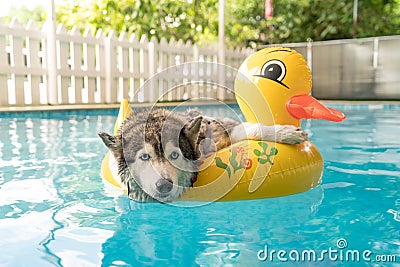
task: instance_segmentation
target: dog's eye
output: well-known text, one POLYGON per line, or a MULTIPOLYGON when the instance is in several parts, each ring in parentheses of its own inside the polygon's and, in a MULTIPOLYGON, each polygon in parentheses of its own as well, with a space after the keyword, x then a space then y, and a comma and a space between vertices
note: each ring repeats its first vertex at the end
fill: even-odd
POLYGON ((170 158, 175 160, 176 159, 179 157, 179 153, 175 151, 174 151, 170 154, 170 158))
POLYGON ((148 153, 144 153, 140 155, 139 158, 144 161, 146 161, 150 159, 150 155, 148 153))

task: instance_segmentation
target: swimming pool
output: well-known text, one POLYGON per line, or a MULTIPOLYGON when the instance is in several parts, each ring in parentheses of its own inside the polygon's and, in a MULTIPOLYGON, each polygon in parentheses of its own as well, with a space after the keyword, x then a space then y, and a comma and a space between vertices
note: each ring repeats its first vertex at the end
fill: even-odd
MULTIPOLYGON (((334 105, 347 115, 347 120, 340 124, 323 121, 303 122, 303 128, 307 131, 325 159, 325 167, 322 185, 310 191, 292 196, 270 199, 209 204, 193 208, 185 208, 161 204, 137 204, 105 187, 99 175, 100 165, 106 149, 97 136, 99 130, 112 132, 117 110, 13 113, 0 113, 0 266, 233 266, 269 266, 285 262, 290 266, 348 266, 360 264, 370 266, 395 266, 400 263, 400 123, 400 105, 334 105)), ((208 115, 229 115, 226 108, 200 107, 208 115)))

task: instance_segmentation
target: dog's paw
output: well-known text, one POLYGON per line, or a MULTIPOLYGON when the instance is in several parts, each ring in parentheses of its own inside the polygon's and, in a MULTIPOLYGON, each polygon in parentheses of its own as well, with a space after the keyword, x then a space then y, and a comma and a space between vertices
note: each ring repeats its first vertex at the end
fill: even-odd
POLYGON ((291 144, 298 144, 308 140, 308 136, 306 132, 305 132, 300 128, 290 125, 275 125, 276 133, 276 141, 280 143, 291 144))

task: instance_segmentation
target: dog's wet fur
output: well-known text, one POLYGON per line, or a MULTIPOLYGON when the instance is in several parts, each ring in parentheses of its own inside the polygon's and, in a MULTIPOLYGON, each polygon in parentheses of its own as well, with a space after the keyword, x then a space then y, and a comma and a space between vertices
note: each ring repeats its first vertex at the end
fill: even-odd
POLYGON ((192 186, 197 177, 199 161, 219 150, 241 140, 248 139, 270 141, 291 144, 296 144, 307 140, 307 134, 300 129, 289 125, 264 126, 259 124, 241 123, 229 118, 219 119, 204 116, 196 109, 192 109, 185 112, 177 112, 162 108, 153 108, 139 111, 127 118, 120 128, 116 137, 100 131, 99 135, 112 154, 118 164, 118 171, 122 184, 127 187, 129 197, 135 201, 144 202, 169 202, 180 198, 185 189, 192 186))

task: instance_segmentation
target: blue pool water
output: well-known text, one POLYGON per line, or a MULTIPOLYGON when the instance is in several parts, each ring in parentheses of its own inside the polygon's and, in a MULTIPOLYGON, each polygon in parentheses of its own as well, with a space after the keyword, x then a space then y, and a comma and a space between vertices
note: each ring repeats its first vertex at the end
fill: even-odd
MULTIPOLYGON (((322 185, 310 191, 292 196, 270 199, 209 204, 192 208, 186 208, 162 204, 140 204, 129 201, 127 197, 105 187, 99 175, 100 165, 106 149, 96 134, 100 129, 111 133, 117 110, 60 112, 2 113, 0 117, 0 266, 269 266, 280 265, 286 258, 288 266, 400 266, 400 105, 336 105, 347 114, 347 120, 340 124, 322 121, 302 122, 307 131, 325 159, 325 167, 322 185), (360 255, 359 262, 351 253, 360 255)), ((229 115, 229 109, 209 107, 201 109, 211 115, 229 115)))

